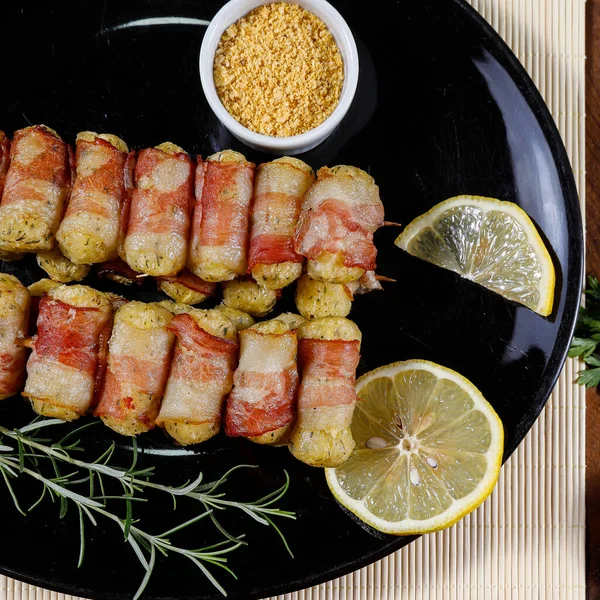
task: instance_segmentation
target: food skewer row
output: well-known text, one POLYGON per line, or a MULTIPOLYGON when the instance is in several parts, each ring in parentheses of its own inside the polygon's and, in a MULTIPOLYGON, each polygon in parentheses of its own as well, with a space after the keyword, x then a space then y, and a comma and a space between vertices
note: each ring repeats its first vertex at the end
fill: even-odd
MULTIPOLYGON (((385 222, 376 184, 368 174, 352 166, 322 167, 315 183, 312 168, 296 158, 284 157, 259 166, 254 187, 254 166, 242 155, 227 149, 197 163, 195 174, 195 201, 192 195, 191 159, 180 147, 168 142, 140 152, 135 169, 135 185, 131 199, 134 153, 129 153, 125 142, 115 135, 81 132, 77 137, 77 168, 71 168, 72 151, 55 132, 41 124, 15 132, 7 188, 16 182, 56 198, 47 205, 52 227, 39 245, 31 239, 10 240, 5 231, 0 240, 8 251, 52 250, 55 230, 63 219, 57 237, 63 255, 76 264, 91 264, 114 260, 125 235, 126 247, 120 253, 134 270, 151 275, 173 275, 181 269, 187 253, 191 270, 210 281, 226 281, 250 271, 258 282, 277 290, 300 276, 299 265, 305 255, 309 260, 308 271, 313 277, 321 272, 325 281, 354 280, 374 266, 375 253, 371 233, 385 222), (194 209, 191 251, 187 252, 190 212, 194 209), (163 255, 160 250, 168 251, 162 268, 155 264, 163 255), (65 202, 73 178, 73 193, 68 207, 65 202), (147 245, 144 254, 135 253, 140 242, 147 245), (157 235, 167 233, 170 242, 156 240, 157 235), (338 266, 338 274, 329 272, 332 264, 338 266)), ((12 190, 2 202, 5 207, 16 201, 31 202, 26 189, 12 190)), ((34 223, 44 229, 44 215, 34 215, 34 223)), ((32 205, 25 206, 19 216, 31 214, 32 205)), ((3 156, 10 145, 3 136, 3 156)))
POLYGON ((31 287, 35 294, 42 292, 37 321, 37 334, 27 342, 21 340, 26 336, 30 293, 13 276, 3 275, 0 307, 9 309, 1 339, 3 355, 12 358, 9 367, 0 380, 4 397, 16 394, 24 383, 24 396, 29 398, 36 413, 71 421, 91 411, 119 434, 132 436, 161 425, 180 445, 192 444, 207 440, 219 432, 224 417, 227 435, 242 436, 261 444, 285 443, 294 426, 291 448, 295 455, 309 464, 329 465, 345 459, 352 443, 348 428, 354 406, 353 385, 360 334, 354 323, 342 318, 319 319, 305 322, 301 316, 288 313, 239 331, 223 309, 201 310, 170 301, 158 303, 133 302, 80 285, 67 286, 46 281, 31 287), (298 369, 296 360, 299 336, 301 371, 304 378, 298 391, 298 369), (33 350, 25 366, 26 344, 33 350), (241 342, 240 360, 238 364, 238 334, 241 342), (297 395, 299 418, 295 422, 297 395))
MULTIPOLYGON (((273 309, 280 289, 300 277, 305 256, 309 276, 330 285, 321 287, 319 297, 332 307, 324 311, 304 306, 301 311, 305 316, 347 316, 353 290, 330 286, 354 284, 374 269, 376 252, 372 239, 374 230, 383 224, 383 207, 374 180, 360 169, 346 166, 320 169, 316 180, 312 168, 296 158, 285 157, 260 165, 257 169, 240 154, 227 149, 203 161, 199 156, 195 170, 191 158, 178 146, 168 142, 139 151, 137 162, 124 141, 114 135, 81 131, 76 140, 76 169, 69 164, 70 148, 51 129, 40 125, 15 132, 12 167, 8 168, 8 183, 14 180, 21 185, 18 192, 6 190, 0 211, 7 212, 29 187, 50 193, 58 180, 61 201, 52 203, 52 224, 46 226, 49 238, 45 244, 36 244, 28 228, 44 229, 41 217, 29 213, 40 204, 19 211, 13 222, 22 224, 18 245, 0 228, 0 250, 5 257, 16 258, 9 250, 38 251, 37 262, 54 280, 64 283, 82 280, 89 271, 89 264, 101 264, 101 271, 126 283, 147 275, 165 278, 157 281, 158 288, 177 301, 200 303, 215 292, 214 282, 224 282, 224 303, 260 318, 273 309), (66 212, 55 235, 59 246, 54 245, 54 231, 59 224, 70 188, 67 175, 74 180, 66 212), (37 170, 54 183, 50 187, 37 181, 37 170), (130 273, 119 273, 119 255, 130 273), (187 260, 189 271, 181 271, 187 260)), ((3 136, 1 165, 8 165, 4 158, 11 143, 3 136)), ((300 303, 303 295, 300 289, 296 296, 300 303)))

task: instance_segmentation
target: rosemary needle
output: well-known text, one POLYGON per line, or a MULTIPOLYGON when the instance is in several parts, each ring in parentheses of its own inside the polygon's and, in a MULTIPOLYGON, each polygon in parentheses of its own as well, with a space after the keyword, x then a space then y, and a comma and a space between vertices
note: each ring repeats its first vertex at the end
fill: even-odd
POLYGON ((77 428, 54 442, 50 439, 38 437, 40 431, 64 425, 62 420, 38 418, 21 428, 11 429, 0 426, 0 470, 1 478, 17 510, 24 515, 38 506, 46 495, 60 500, 60 518, 64 517, 70 504, 77 508, 80 532, 78 567, 82 565, 85 552, 85 523, 97 526, 97 516, 111 521, 118 526, 145 571, 142 581, 133 598, 137 600, 147 586, 158 557, 178 554, 191 561, 218 591, 226 596, 226 592, 207 566, 220 567, 235 577, 234 573, 227 565, 227 554, 247 543, 243 535, 230 534, 218 521, 215 512, 229 509, 240 511, 262 525, 271 526, 281 538, 288 552, 293 555, 282 532, 273 520, 274 516, 295 519, 295 513, 272 506, 283 497, 289 486, 289 475, 285 472, 286 481, 280 488, 255 501, 238 501, 225 498, 221 487, 234 472, 253 465, 240 465, 229 470, 217 481, 203 483, 202 472, 192 481, 178 487, 150 481, 154 467, 137 469, 138 448, 134 437, 132 464, 126 469, 111 464, 115 443, 111 444, 96 460, 88 461, 74 457, 74 453, 83 451, 78 434, 96 423, 90 423, 77 428), (148 488, 171 496, 175 507, 177 498, 186 497, 201 504, 202 510, 198 515, 157 535, 151 534, 141 528, 133 518, 133 504, 150 500, 142 494, 148 488), (183 529, 205 520, 209 521, 223 538, 220 542, 200 549, 183 548, 172 543, 170 537, 183 529), (40 483, 42 487, 41 496, 27 511, 21 505, 11 481, 20 477, 27 477, 40 483), (105 494, 106 480, 118 482, 122 487, 122 494, 110 495, 105 494), (111 507, 116 502, 125 505, 125 516, 121 517, 111 507), (71 470, 65 474, 61 469, 68 464, 71 470))

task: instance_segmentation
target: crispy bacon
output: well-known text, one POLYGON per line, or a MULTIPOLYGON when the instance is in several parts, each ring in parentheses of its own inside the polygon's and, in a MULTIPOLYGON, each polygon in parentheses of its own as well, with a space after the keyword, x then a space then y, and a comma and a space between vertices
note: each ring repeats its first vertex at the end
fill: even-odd
POLYGON ((106 314, 97 308, 77 307, 45 295, 40 301, 37 325, 38 332, 34 347, 36 358, 51 359, 84 372, 91 377, 95 376, 98 359, 98 345, 100 334, 106 323, 106 314))
POLYGON ((104 384, 107 366, 108 353, 109 349, 108 344, 112 331, 113 319, 111 318, 106 323, 100 333, 98 340, 98 359, 95 377, 94 390, 94 395, 91 408, 95 407, 101 395, 104 384))
POLYGON ((376 265, 376 249, 373 242, 373 234, 383 223, 384 213, 377 186, 371 181, 336 174, 335 170, 325 168, 319 169, 317 182, 308 190, 304 200, 295 239, 295 251, 312 260, 318 260, 321 253, 341 254, 345 267, 360 267, 366 270, 373 270, 376 265))
POLYGON ((202 423, 219 422, 221 417, 221 404, 226 393, 230 390, 233 371, 236 365, 238 346, 237 342, 210 334, 206 331, 188 314, 179 314, 174 317, 169 328, 177 337, 166 394, 157 423, 161 424, 166 419, 182 420, 186 422, 198 424, 202 423), (192 396, 183 396, 177 392, 182 389, 196 390, 192 396))
POLYGON ((130 151, 127 157, 124 168, 124 188, 123 203, 121 209, 119 223, 118 256, 125 262, 124 242, 127 231, 134 187, 134 176, 136 160, 136 155, 135 151, 130 151))
POLYGON ((254 177, 254 164, 246 162, 229 162, 203 161, 199 160, 196 173, 196 188, 197 200, 193 222, 190 256, 191 263, 203 263, 202 248, 207 247, 223 248, 235 256, 230 267, 240 275, 246 271, 248 230, 254 177))
POLYGON ((181 314, 175 316, 172 322, 171 329, 177 336, 178 341, 173 362, 171 375, 176 378, 204 383, 226 379, 231 374, 237 355, 237 344, 230 340, 211 335, 199 326, 189 314, 181 314))
POLYGON ((301 263, 305 259, 294 250, 293 236, 278 234, 257 234, 259 235, 252 235, 248 263, 248 269, 251 271, 257 264, 278 264, 284 262, 294 262, 301 263))
MULTIPOLYGON (((32 399, 47 402, 55 407, 61 407, 79 415, 85 414, 93 402, 99 356, 101 335, 112 316, 112 309, 110 303, 95 291, 81 287, 81 294, 88 294, 92 305, 77 306, 54 296, 54 291, 41 297, 37 324, 38 331, 33 346, 33 351, 27 363, 27 378, 24 395, 32 399)), ((74 289, 63 285, 58 291, 74 289)))
POLYGON ((25 370, 27 359, 27 354, 25 348, 16 348, 16 352, 0 352, 0 400, 14 395, 23 389, 25 378, 25 370))
POLYGON ((68 144, 61 140, 40 125, 20 130, 14 133, 11 149, 11 163, 8 170, 5 193, 3 194, 2 205, 8 205, 21 199, 23 191, 28 199, 45 201, 44 195, 39 192, 32 194, 28 186, 32 179, 42 180, 60 187, 70 189, 71 173, 70 174, 68 144))
POLYGON ((214 296, 216 288, 216 283, 207 282, 196 276, 187 269, 185 269, 175 276, 167 277, 168 276, 154 278, 159 281, 165 281, 171 283, 176 283, 189 289, 203 294, 207 296, 214 296))
POLYGON ((298 381, 298 373, 296 361, 297 340, 295 332, 289 331, 282 334, 264 333, 251 329, 239 332, 241 348, 240 363, 234 375, 234 387, 227 400, 225 419, 225 429, 228 436, 258 437, 287 425, 293 421, 295 416, 295 404, 298 381))
POLYGON ((187 153, 170 154, 157 148, 148 148, 140 151, 135 168, 135 188, 132 195, 128 226, 127 236, 137 233, 175 233, 187 240, 190 226, 190 217, 193 204, 193 177, 192 160, 187 153))
POLYGON ((303 196, 314 179, 312 171, 302 169, 288 162, 274 162, 260 164, 256 176, 252 214, 248 266, 250 272, 257 264, 276 264, 284 262, 303 262, 303 257, 294 250, 294 234, 300 213, 303 196))
POLYGON ((0 131, 0 198, 2 195, 5 183, 6 177, 10 162, 10 140, 3 131, 0 131))
POLYGON ((298 398, 298 410, 305 410, 354 404, 356 400, 355 383, 355 374, 359 359, 360 342, 356 340, 351 341, 304 338, 299 341, 298 352, 298 359, 302 376, 298 398))

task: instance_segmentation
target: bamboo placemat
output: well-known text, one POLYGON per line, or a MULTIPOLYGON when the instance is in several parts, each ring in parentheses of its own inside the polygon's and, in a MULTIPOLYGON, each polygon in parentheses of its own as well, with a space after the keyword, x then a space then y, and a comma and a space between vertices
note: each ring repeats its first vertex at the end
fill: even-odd
MULTIPOLYGON (((532 599, 585 600, 585 524, 584 501, 585 469, 585 396, 583 388, 573 383, 580 364, 569 359, 547 406, 526 438, 504 467, 497 487, 492 495, 480 508, 448 530, 425 536, 391 556, 352 574, 301 592, 280 597, 289 600, 384 600, 400 598, 410 600, 532 599)), ((585 110, 584 87, 585 37, 585 0, 469 0, 508 43, 530 74, 548 105, 563 137, 576 176, 582 209, 585 205, 585 110)), ((72 598, 0 576, 0 600, 68 600, 72 598)))

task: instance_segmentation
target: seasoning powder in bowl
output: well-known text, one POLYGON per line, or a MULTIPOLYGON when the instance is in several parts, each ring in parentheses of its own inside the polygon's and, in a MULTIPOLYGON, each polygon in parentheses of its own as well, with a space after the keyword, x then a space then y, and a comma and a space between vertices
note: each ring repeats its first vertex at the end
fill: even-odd
POLYGON ((316 16, 298 5, 280 2, 259 6, 227 28, 221 37, 215 54, 213 72, 216 91, 225 109, 243 126, 257 133, 274 137, 287 137, 301 134, 315 128, 327 119, 338 105, 344 81, 344 64, 338 45, 326 25, 316 16))

